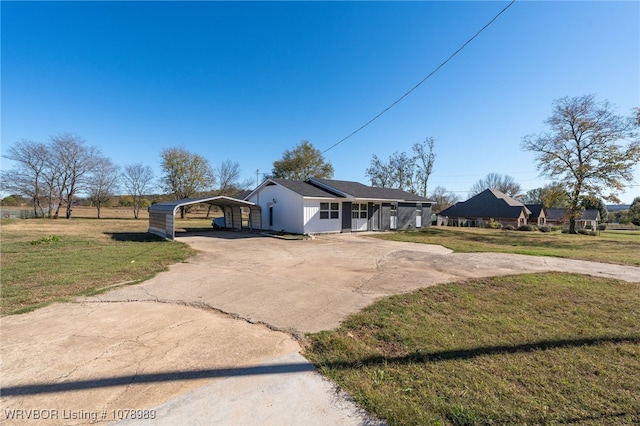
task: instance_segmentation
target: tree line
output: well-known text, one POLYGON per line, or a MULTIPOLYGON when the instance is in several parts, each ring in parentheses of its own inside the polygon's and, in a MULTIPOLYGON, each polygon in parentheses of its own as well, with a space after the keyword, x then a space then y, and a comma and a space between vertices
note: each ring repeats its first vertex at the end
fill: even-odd
POLYGON ((147 205, 146 196, 159 187, 177 199, 201 195, 228 195, 247 187, 249 183, 240 181, 240 165, 229 160, 223 161, 218 167, 212 168, 206 158, 182 148, 166 148, 161 153, 162 176, 157 180, 151 167, 140 162, 120 167, 103 155, 97 147, 88 145, 82 137, 71 133, 63 133, 51 137, 45 142, 22 140, 9 148, 5 157, 15 162, 13 169, 1 171, 2 190, 30 200, 34 217, 59 218, 63 213, 65 218, 71 218, 74 203, 82 193, 97 209, 97 217, 101 217, 101 210, 119 191, 123 191, 130 200, 134 218, 138 219, 140 210, 147 205))
MULTIPOLYGON (((636 107, 630 117, 618 115, 607 101, 598 102, 594 95, 570 98, 566 97, 554 101, 552 114, 545 122, 550 130, 522 137, 521 148, 534 154, 536 165, 541 175, 550 178, 554 183, 522 194, 520 185, 510 176, 491 173, 474 184, 468 193, 470 197, 488 188, 497 189, 526 203, 565 208, 569 213, 571 232, 575 232, 575 220, 588 205, 603 208, 603 200, 620 203, 617 193, 633 180, 633 171, 640 161, 640 107, 636 107)), ((2 189, 32 199, 34 216, 58 217, 63 207, 67 218, 71 217, 73 201, 79 193, 85 193, 98 210, 117 190, 124 189, 132 198, 135 218, 143 204, 143 197, 155 184, 155 178, 150 167, 137 163, 120 168, 75 134, 65 133, 51 137, 47 143, 24 140, 11 147, 5 157, 16 162, 14 169, 2 173, 2 189)), ((241 181, 239 164, 228 160, 213 169, 206 158, 182 148, 166 148, 161 153, 162 176, 157 181, 161 189, 178 199, 212 194, 228 195, 250 186, 250 181, 241 181)), ((372 186, 396 188, 430 198, 435 202, 433 209, 437 212, 459 201, 460 197, 440 186, 428 194, 428 180, 434 170, 435 155, 435 140, 428 136, 424 141, 413 145, 410 154, 395 151, 386 161, 374 154, 365 174, 372 186)), ((309 141, 303 140, 294 149, 284 151, 281 159, 274 161, 269 177, 290 179, 333 178, 334 168, 309 141)))

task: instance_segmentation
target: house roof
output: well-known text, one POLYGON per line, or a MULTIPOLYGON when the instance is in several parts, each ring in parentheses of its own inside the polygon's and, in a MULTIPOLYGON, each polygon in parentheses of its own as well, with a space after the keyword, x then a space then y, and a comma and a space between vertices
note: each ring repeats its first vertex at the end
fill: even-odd
POLYGON ((543 204, 528 204, 524 205, 531 211, 531 216, 534 217, 540 217, 543 211, 546 211, 543 204))
POLYGON ((368 186, 358 182, 340 180, 320 179, 312 178, 305 181, 327 190, 336 192, 359 199, 387 200, 404 201, 432 202, 426 198, 404 191, 398 189, 375 187, 368 186))
MULTIPOLYGON (((547 221, 562 221, 567 219, 567 209, 554 208, 552 209, 546 209, 547 213, 547 221)), ((596 220, 600 220, 599 210, 595 209, 587 209, 582 212, 582 215, 577 218, 579 220, 588 220, 592 221, 596 220)))
POLYGON ((471 218, 475 217, 494 218, 518 218, 524 210, 525 215, 530 215, 531 211, 522 203, 514 199, 499 191, 492 189, 488 189, 463 202, 459 202, 452 206, 440 212, 440 216, 471 218))
POLYGON ((560 221, 564 220, 566 215, 566 211, 565 209, 557 208, 550 208, 546 209, 547 213, 546 217, 547 221, 560 221))
POLYGON ((599 222, 600 218, 599 211, 596 209, 589 209, 585 210, 580 218, 580 219, 593 221, 598 220, 599 222))
MULTIPOLYGON (((304 197, 325 198, 350 198, 370 200, 404 201, 421 202, 429 203, 433 202, 423 197, 403 191, 397 189, 370 187, 357 182, 340 180, 318 179, 313 178, 305 180, 295 180, 276 178, 269 178, 251 193, 251 195, 264 186, 278 184, 304 197)), ((243 198, 248 199, 250 194, 243 198)))
POLYGON ((275 178, 272 178, 268 180, 283 186, 300 195, 307 197, 334 198, 339 197, 338 193, 333 193, 310 184, 306 181, 300 180, 295 180, 275 178))

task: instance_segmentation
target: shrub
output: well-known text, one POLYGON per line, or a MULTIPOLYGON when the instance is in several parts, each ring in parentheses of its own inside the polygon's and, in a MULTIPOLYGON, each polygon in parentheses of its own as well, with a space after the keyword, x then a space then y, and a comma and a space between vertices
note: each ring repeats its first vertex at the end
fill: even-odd
POLYGON ((495 229, 502 229, 502 224, 498 222, 497 222, 492 218, 487 222, 486 221, 485 226, 486 228, 495 229))
POLYGON ((516 229, 518 229, 518 231, 533 231, 533 227, 531 225, 525 224, 527 225, 522 225, 516 229))
POLYGON ((551 231, 551 227, 544 225, 539 227, 540 232, 547 233, 545 232, 549 232, 551 231))
POLYGON ((597 234, 597 232, 586 229, 582 229, 578 230, 578 233, 584 235, 596 236, 597 234))
POLYGON ((55 235, 49 235, 51 236, 44 237, 37 240, 34 240, 30 242, 31 245, 35 245, 46 244, 60 241, 60 237, 55 235))
POLYGON ((507 225, 502 228, 502 229, 507 231, 511 231, 515 230, 515 227, 511 225, 507 225))
POLYGON ((592 230, 593 228, 592 224, 587 224, 584 229, 588 230, 592 230))
POLYGON ((597 229, 602 231, 605 230, 606 230, 607 226, 606 222, 598 225, 597 229))

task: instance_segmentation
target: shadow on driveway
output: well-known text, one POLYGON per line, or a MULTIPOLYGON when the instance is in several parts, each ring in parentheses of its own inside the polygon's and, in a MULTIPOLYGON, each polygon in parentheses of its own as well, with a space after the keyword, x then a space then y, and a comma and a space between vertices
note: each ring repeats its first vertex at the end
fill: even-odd
POLYGON ((2 396, 28 395, 65 392, 117 386, 128 386, 132 384, 190 380, 236 376, 265 375, 310 372, 316 370, 312 363, 290 363, 286 364, 265 365, 252 367, 210 369, 129 375, 78 381, 58 383, 40 383, 6 387, 2 387, 2 396))

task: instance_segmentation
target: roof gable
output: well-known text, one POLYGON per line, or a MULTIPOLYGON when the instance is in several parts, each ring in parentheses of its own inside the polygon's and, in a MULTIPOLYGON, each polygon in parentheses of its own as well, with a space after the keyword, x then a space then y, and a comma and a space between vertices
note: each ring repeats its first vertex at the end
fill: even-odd
POLYGON ((499 191, 492 189, 487 189, 463 202, 459 202, 439 213, 444 216, 457 217, 482 217, 505 218, 517 218, 524 212, 525 216, 531 215, 531 211, 522 203, 514 199, 499 191))

